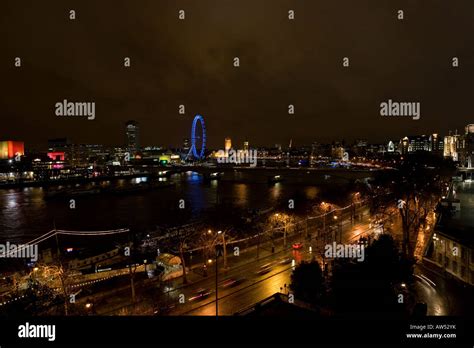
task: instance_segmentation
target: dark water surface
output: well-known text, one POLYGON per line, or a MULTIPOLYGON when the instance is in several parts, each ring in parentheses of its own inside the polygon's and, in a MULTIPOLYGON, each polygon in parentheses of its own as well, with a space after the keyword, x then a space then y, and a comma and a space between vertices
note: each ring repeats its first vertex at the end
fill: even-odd
MULTIPOLYGON (((106 230, 120 228, 128 228, 145 231, 177 219, 177 208, 180 199, 184 199, 186 204, 192 208, 194 215, 199 216, 200 212, 215 205, 218 192, 220 201, 236 207, 252 209, 266 209, 274 205, 278 200, 293 196, 296 191, 308 199, 315 199, 319 192, 318 186, 306 185, 296 185, 283 182, 272 185, 261 182, 216 181, 204 182, 201 175, 189 172, 172 176, 167 181, 175 183, 173 187, 160 188, 144 192, 120 195, 102 194, 88 196, 76 197, 76 209, 70 209, 68 199, 45 199, 46 189, 36 187, 16 189, 0 190, 0 241, 26 242, 53 229, 54 223, 58 229, 73 230, 106 230)), ((147 178, 118 181, 117 185, 131 185, 147 178)), ((102 186, 111 184, 109 183, 96 183, 102 186)))

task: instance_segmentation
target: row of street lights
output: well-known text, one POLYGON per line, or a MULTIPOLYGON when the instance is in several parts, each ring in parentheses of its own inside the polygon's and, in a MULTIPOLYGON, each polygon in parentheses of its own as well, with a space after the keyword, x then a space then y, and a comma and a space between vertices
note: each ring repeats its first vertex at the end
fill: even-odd
MULTIPOLYGON (((216 241, 215 248, 215 287, 216 317, 218 317, 218 258, 221 254, 216 241)), ((287 240, 287 231, 288 223, 291 217, 286 214, 275 213, 274 216, 278 221, 282 221, 284 225, 283 227, 284 233, 284 245, 286 248, 287 240)), ((217 236, 221 236, 222 240, 222 251, 224 258, 224 269, 227 270, 227 257, 226 242, 225 233, 220 229, 217 233, 217 236)), ((326 203, 322 201, 321 205, 325 211, 331 208, 331 204, 326 203)), ((210 257, 206 262, 210 265, 214 262, 210 257)), ((323 216, 323 230, 325 230, 325 213, 323 216)), ((338 222, 338 216, 334 214, 333 219, 338 222)), ((210 229, 206 232, 210 235, 214 232, 210 229)), ((340 222, 340 230, 342 230, 342 220, 340 222)), ((309 250, 311 254, 312 248, 310 245, 309 250)), ((359 195, 358 191, 354 198, 359 195)), ((340 232, 342 235, 342 231, 340 232)))

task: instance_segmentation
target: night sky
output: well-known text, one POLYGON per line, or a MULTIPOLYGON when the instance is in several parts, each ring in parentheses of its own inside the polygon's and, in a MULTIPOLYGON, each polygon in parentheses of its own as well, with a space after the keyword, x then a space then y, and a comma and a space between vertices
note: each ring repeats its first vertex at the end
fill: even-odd
POLYGON ((28 146, 45 147, 48 138, 67 137, 77 143, 124 144, 124 122, 132 118, 140 122, 142 145, 178 146, 189 134, 193 116, 197 113, 204 115, 208 132, 208 142, 211 147, 222 148, 225 136, 231 136, 237 148, 246 137, 252 146, 287 144, 292 139, 295 146, 318 141, 364 138, 374 142, 397 140, 406 135, 437 132, 444 134, 474 122, 474 0, 427 0, 423 1, 353 0, 134 0, 26 1, 2 0, 0 11, 0 72, 1 80, 0 101, 2 122, 0 138, 24 140, 28 146), (421 118, 418 122, 408 118, 384 118, 379 115, 380 103, 388 99, 421 102, 421 118), (96 119, 56 117, 54 104, 65 99, 72 101, 95 101, 96 119), (350 68, 342 67, 342 57, 350 57, 350 68), (178 115, 178 104, 186 105, 186 115, 178 115), (14 66, 14 57, 22 57, 21 69, 14 66), (179 9, 186 10, 186 20, 178 20, 179 9), (288 104, 295 104, 295 115, 288 115, 288 104), (76 20, 69 20, 69 9, 76 10, 76 20), (404 10, 405 20, 397 20, 398 9, 404 10), (124 57, 131 57, 131 68, 124 67, 124 57), (233 57, 240 57, 240 68, 233 67, 233 57), (452 57, 459 57, 459 68, 452 67, 452 57), (295 9, 295 21, 288 20, 288 12, 295 9))

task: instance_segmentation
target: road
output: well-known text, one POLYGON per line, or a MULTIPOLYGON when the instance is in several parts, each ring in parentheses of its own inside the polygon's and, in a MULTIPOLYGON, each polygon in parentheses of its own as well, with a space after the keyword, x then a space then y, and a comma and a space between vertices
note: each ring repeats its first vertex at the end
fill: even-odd
MULTIPOLYGON (((288 292, 291 273, 295 265, 304 260, 316 259, 322 264, 322 253, 325 243, 332 243, 336 234, 341 231, 339 242, 346 243, 356 243, 359 238, 377 234, 378 227, 371 225, 369 212, 364 210, 361 220, 357 223, 351 222, 350 218, 343 219, 341 224, 336 226, 333 232, 329 232, 325 235, 314 234, 311 240, 304 240, 302 233, 288 237, 286 249, 281 240, 276 245, 276 250, 273 254, 268 246, 263 243, 257 260, 255 248, 249 248, 241 253, 239 257, 229 256, 228 261, 230 267, 226 272, 222 268, 222 259, 219 264, 218 284, 222 284, 225 280, 231 279, 240 281, 230 286, 218 286, 219 315, 232 315, 241 310, 247 308, 277 292, 288 292), (299 250, 293 250, 291 244, 296 241, 303 241, 303 247, 299 250), (265 264, 269 267, 266 274, 256 274, 265 264)), ((153 314, 153 309, 167 307, 166 311, 157 313, 161 315, 199 315, 212 316, 216 315, 215 294, 216 285, 215 268, 210 266, 206 277, 196 272, 191 272, 187 275, 191 283, 183 286, 181 277, 167 282, 165 287, 155 288, 156 293, 152 302, 143 305, 141 314, 148 315, 153 314), (199 289, 205 289, 203 297, 198 295, 199 289)), ((466 298, 466 288, 456 287, 454 293, 451 282, 447 282, 444 276, 437 273, 422 265, 416 265, 414 282, 410 286, 410 290, 415 294, 416 302, 424 302, 428 304, 428 315, 459 315, 468 311, 463 304, 466 298), (458 298, 453 298, 452 294, 459 294, 458 298)), ((394 226, 400 227, 398 219, 395 219, 394 226)), ((127 289, 124 294, 128 297, 130 289, 127 289)), ((120 303, 118 295, 115 300, 120 303)))
MULTIPOLYGON (((331 221, 333 226, 326 225, 328 231, 321 235, 317 229, 310 230, 311 238, 307 238, 304 230, 287 236, 287 244, 285 248, 282 237, 275 242, 275 253, 271 252, 271 243, 267 241, 261 244, 257 258, 257 248, 253 246, 242 250, 239 256, 228 255, 228 270, 223 270, 222 256, 218 264, 218 315, 230 315, 247 308, 277 292, 288 292, 291 273, 295 265, 304 260, 316 259, 321 264, 323 263, 322 252, 325 244, 331 243, 335 240, 340 243, 350 244, 355 243, 362 237, 374 236, 380 232, 371 222, 371 217, 366 207, 357 212, 360 217, 356 223, 347 215, 342 215, 339 221, 331 221), (303 247, 294 251, 291 244, 296 242, 302 242, 303 247), (230 279, 238 282, 225 286, 222 283, 230 279), (268 271, 263 274, 256 273, 266 265, 268 271)), ((137 292, 152 290, 152 295, 141 303, 139 314, 148 315, 154 314, 163 315, 201 315, 212 316, 216 315, 216 287, 215 262, 208 267, 207 275, 203 275, 201 266, 195 263, 195 269, 188 273, 189 284, 182 285, 182 277, 165 282, 161 288, 156 281, 146 280, 137 284, 137 292)), ((447 280, 445 275, 439 273, 422 264, 418 264, 415 269, 415 277, 409 287, 417 302, 424 302, 428 304, 428 315, 466 315, 472 308, 472 299, 467 305, 466 298, 473 298, 472 289, 467 289, 460 285, 453 284, 452 280, 447 280)), ((107 307, 115 307, 128 301, 130 290, 125 284, 124 288, 110 295, 107 307)), ((391 226, 392 233, 397 240, 398 235, 394 232, 401 230, 400 220, 395 210, 391 226)))
MULTIPOLYGON (((228 269, 224 271, 222 257, 218 263, 218 284, 229 279, 238 281, 228 286, 219 286, 217 290, 219 297, 219 315, 231 315, 264 299, 279 291, 285 292, 289 290, 290 276, 294 266, 304 260, 316 259, 323 265, 322 253, 326 244, 335 241, 348 244, 356 243, 359 238, 374 234, 376 227, 371 225, 371 218, 367 208, 363 207, 356 212, 359 217, 357 222, 351 219, 350 214, 341 215, 339 221, 331 220, 332 225, 327 221, 328 230, 324 235, 316 228, 308 228, 312 238, 307 238, 305 229, 287 236, 287 245, 283 246, 283 237, 275 242, 275 252, 271 252, 271 242, 267 241, 261 244, 257 258, 257 247, 244 248, 238 257, 229 252, 228 258, 228 269), (294 251, 291 244, 296 242, 302 242, 302 248, 294 251), (263 274, 256 274, 264 265, 268 265, 267 272, 263 274)), ((208 266, 207 275, 202 274, 202 267, 196 264, 194 270, 188 273, 189 284, 184 285, 182 278, 164 282, 162 286, 148 280, 136 284, 137 294, 143 293, 139 313, 145 315, 155 314, 164 315, 215 315, 215 293, 216 289, 215 262, 208 266)), ((107 295, 103 308, 96 308, 101 314, 111 314, 115 312, 118 305, 128 303, 130 296, 130 288, 122 288, 107 295)))
MULTIPOLYGON (((321 253, 325 242, 321 243, 322 236, 315 236, 309 241, 303 242, 303 247, 299 250, 293 250, 291 246, 269 255, 259 260, 249 262, 231 269, 224 274, 219 273, 218 284, 227 279, 239 280, 242 282, 232 287, 225 288, 220 286, 218 290, 219 315, 231 315, 264 299, 279 291, 289 291, 290 276, 294 266, 304 260, 316 259, 322 263, 321 253), (260 275, 256 273, 265 265, 269 265, 271 268, 268 273, 260 275)), ((216 279, 213 275, 205 279, 184 287, 176 281, 168 286, 167 303, 172 303, 174 307, 169 314, 174 315, 216 315, 215 294, 216 279), (200 289, 206 289, 206 296, 195 298, 200 289)), ((351 223, 350 219, 343 220, 341 227, 337 226, 335 232, 326 236, 326 242, 332 242, 334 234, 339 228, 341 232, 341 242, 346 243, 354 243, 360 238, 373 232, 375 228, 370 226, 370 218, 367 211, 362 216, 362 221, 356 224, 351 223)), ((214 269, 209 271, 209 274, 213 274, 214 269)))
POLYGON ((474 288, 448 276, 448 275, 425 261, 418 264, 415 268, 416 281, 414 285, 417 301, 427 303, 428 307, 428 315, 445 316, 445 315, 471 317, 474 309, 474 288))

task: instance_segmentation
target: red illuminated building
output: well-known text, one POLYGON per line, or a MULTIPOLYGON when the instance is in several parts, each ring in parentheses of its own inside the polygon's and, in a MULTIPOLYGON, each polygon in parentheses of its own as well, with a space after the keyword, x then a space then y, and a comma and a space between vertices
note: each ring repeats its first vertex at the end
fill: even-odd
POLYGON ((50 152, 46 154, 51 160, 56 161, 64 161, 65 159, 65 153, 63 152, 50 152))
POLYGON ((0 141, 0 159, 12 159, 14 158, 18 155, 23 156, 24 154, 24 142, 18 141, 0 141))

